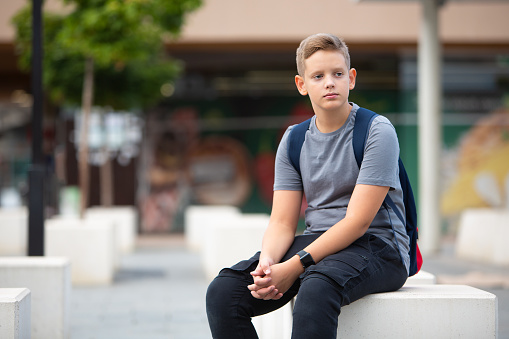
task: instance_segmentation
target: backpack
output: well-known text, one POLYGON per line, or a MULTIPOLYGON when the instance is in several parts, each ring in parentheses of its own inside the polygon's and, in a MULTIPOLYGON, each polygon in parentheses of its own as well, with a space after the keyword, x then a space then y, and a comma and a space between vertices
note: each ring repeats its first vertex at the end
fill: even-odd
MULTIPOLYGON (((401 158, 398 159, 399 170, 399 177, 403 194, 403 199, 405 207, 405 219, 402 215, 389 195, 385 197, 383 205, 388 209, 388 206, 395 212, 397 216, 405 226, 410 243, 409 250, 410 261, 409 276, 415 275, 421 268, 423 260, 417 242, 418 237, 417 218, 417 212, 414 197, 410 182, 401 158)), ((378 114, 364 108, 359 108, 356 114, 352 143, 357 164, 360 169, 363 158, 365 145, 367 139, 369 128, 373 120, 378 114)), ((309 129, 311 118, 293 127, 290 133, 288 144, 288 155, 290 162, 300 175, 300 154, 305 138, 306 131, 309 129)), ((397 242, 394 228, 391 221, 393 233, 397 242)))

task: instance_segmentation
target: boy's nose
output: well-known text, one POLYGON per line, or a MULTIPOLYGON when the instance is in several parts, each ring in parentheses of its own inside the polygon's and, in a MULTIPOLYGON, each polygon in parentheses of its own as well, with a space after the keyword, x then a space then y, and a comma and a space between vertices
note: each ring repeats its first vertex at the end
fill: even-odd
POLYGON ((335 86, 332 77, 328 76, 327 76, 325 80, 325 85, 327 89, 333 88, 335 86))

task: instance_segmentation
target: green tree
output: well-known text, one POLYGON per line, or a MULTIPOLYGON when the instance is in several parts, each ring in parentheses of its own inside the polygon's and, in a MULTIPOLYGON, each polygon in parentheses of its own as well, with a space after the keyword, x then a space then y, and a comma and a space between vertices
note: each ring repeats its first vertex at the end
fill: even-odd
MULTIPOLYGON (((82 217, 88 202, 89 175, 88 170, 88 146, 86 140, 88 133, 88 123, 92 105, 106 105, 118 109, 143 108, 155 103, 161 96, 159 89, 164 83, 171 82, 177 75, 181 68, 177 61, 168 59, 164 52, 165 42, 178 36, 186 15, 200 6, 202 0, 62 0, 71 9, 68 15, 59 15, 52 13, 44 13, 44 83, 46 92, 51 101, 56 104, 81 104, 82 118, 82 126, 79 150, 79 166, 80 188, 82 193, 81 212, 82 217)), ((30 67, 31 49, 31 9, 30 6, 21 10, 13 19, 17 32, 16 44, 19 55, 20 66, 27 71, 30 67)))

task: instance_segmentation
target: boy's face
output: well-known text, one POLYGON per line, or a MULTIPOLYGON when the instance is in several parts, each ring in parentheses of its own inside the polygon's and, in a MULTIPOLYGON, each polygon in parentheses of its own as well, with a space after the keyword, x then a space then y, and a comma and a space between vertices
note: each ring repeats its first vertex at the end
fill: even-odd
POLYGON ((319 50, 304 61, 305 69, 303 76, 296 75, 295 79, 298 90, 303 95, 308 95, 313 106, 315 113, 337 111, 338 113, 349 111, 350 106, 348 102, 349 91, 355 87, 356 69, 348 69, 343 55, 341 52, 333 50, 319 50))

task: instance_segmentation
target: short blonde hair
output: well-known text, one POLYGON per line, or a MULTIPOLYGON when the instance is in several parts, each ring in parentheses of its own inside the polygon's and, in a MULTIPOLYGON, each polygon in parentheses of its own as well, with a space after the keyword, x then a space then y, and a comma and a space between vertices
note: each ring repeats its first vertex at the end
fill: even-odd
POLYGON ((316 52, 320 50, 329 50, 338 51, 342 53, 345 59, 348 70, 350 69, 350 57, 347 45, 345 44, 343 40, 334 35, 330 34, 323 33, 319 33, 310 36, 304 39, 300 44, 297 50, 296 55, 296 61, 298 74, 302 76, 304 75, 305 67, 304 61, 316 52))

